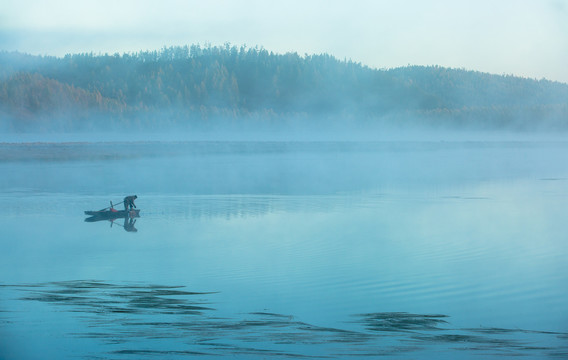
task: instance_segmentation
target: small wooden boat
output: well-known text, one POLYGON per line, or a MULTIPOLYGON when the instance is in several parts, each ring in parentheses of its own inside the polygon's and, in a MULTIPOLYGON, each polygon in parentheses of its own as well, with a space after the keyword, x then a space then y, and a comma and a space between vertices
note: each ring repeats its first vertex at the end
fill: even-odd
POLYGON ((98 221, 103 220, 112 220, 122 218, 139 218, 140 209, 122 210, 117 210, 112 208, 110 209, 106 209, 95 211, 85 211, 85 215, 92 216, 84 220, 90 222, 98 221))

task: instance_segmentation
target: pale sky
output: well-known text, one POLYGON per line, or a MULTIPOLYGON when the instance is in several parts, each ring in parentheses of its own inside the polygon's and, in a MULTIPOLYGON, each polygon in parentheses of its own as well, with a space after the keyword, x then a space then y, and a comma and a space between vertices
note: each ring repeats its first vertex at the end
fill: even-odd
POLYGON ((163 46, 198 44, 221 45, 228 42, 234 45, 261 46, 276 53, 297 52, 302 55, 325 53, 359 62, 374 68, 387 68, 410 65, 435 65, 568 82, 568 0, 326 0, 197 0, 178 1, 174 0, 1 0, 0 5, 0 50, 14 50, 35 54, 60 56, 80 52, 109 53, 159 49, 163 46))

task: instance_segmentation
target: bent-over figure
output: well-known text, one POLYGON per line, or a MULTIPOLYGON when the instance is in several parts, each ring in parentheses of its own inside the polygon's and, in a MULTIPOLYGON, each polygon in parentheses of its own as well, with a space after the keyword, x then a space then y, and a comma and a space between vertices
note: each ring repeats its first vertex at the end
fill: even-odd
POLYGON ((131 195, 133 196, 128 196, 124 198, 124 206, 125 210, 129 211, 130 210, 133 208, 136 208, 136 205, 134 204, 134 200, 137 199, 137 195, 131 195))

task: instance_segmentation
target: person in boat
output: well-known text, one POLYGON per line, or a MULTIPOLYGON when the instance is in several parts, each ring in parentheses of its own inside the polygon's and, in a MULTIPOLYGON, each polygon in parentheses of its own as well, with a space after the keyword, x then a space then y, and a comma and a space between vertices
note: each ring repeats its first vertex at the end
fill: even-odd
POLYGON ((131 195, 133 196, 128 196, 124 198, 124 205, 125 211, 128 211, 133 209, 131 208, 136 208, 136 205, 134 204, 134 200, 137 199, 137 195, 131 195))

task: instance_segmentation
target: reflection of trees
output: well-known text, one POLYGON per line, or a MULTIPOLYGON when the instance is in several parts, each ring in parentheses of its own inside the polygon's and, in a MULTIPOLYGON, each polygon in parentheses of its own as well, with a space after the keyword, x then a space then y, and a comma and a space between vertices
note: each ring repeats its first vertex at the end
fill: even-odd
POLYGON ((167 214, 174 217, 182 216, 186 218, 209 218, 218 217, 231 218, 260 216, 275 212, 296 212, 300 211, 319 212, 326 212, 333 211, 338 208, 364 206, 371 204, 379 200, 380 195, 370 195, 360 197, 336 195, 304 196, 242 195, 210 196, 190 196, 175 200, 167 201, 167 208, 161 208, 160 204, 155 205, 155 212, 167 214))

